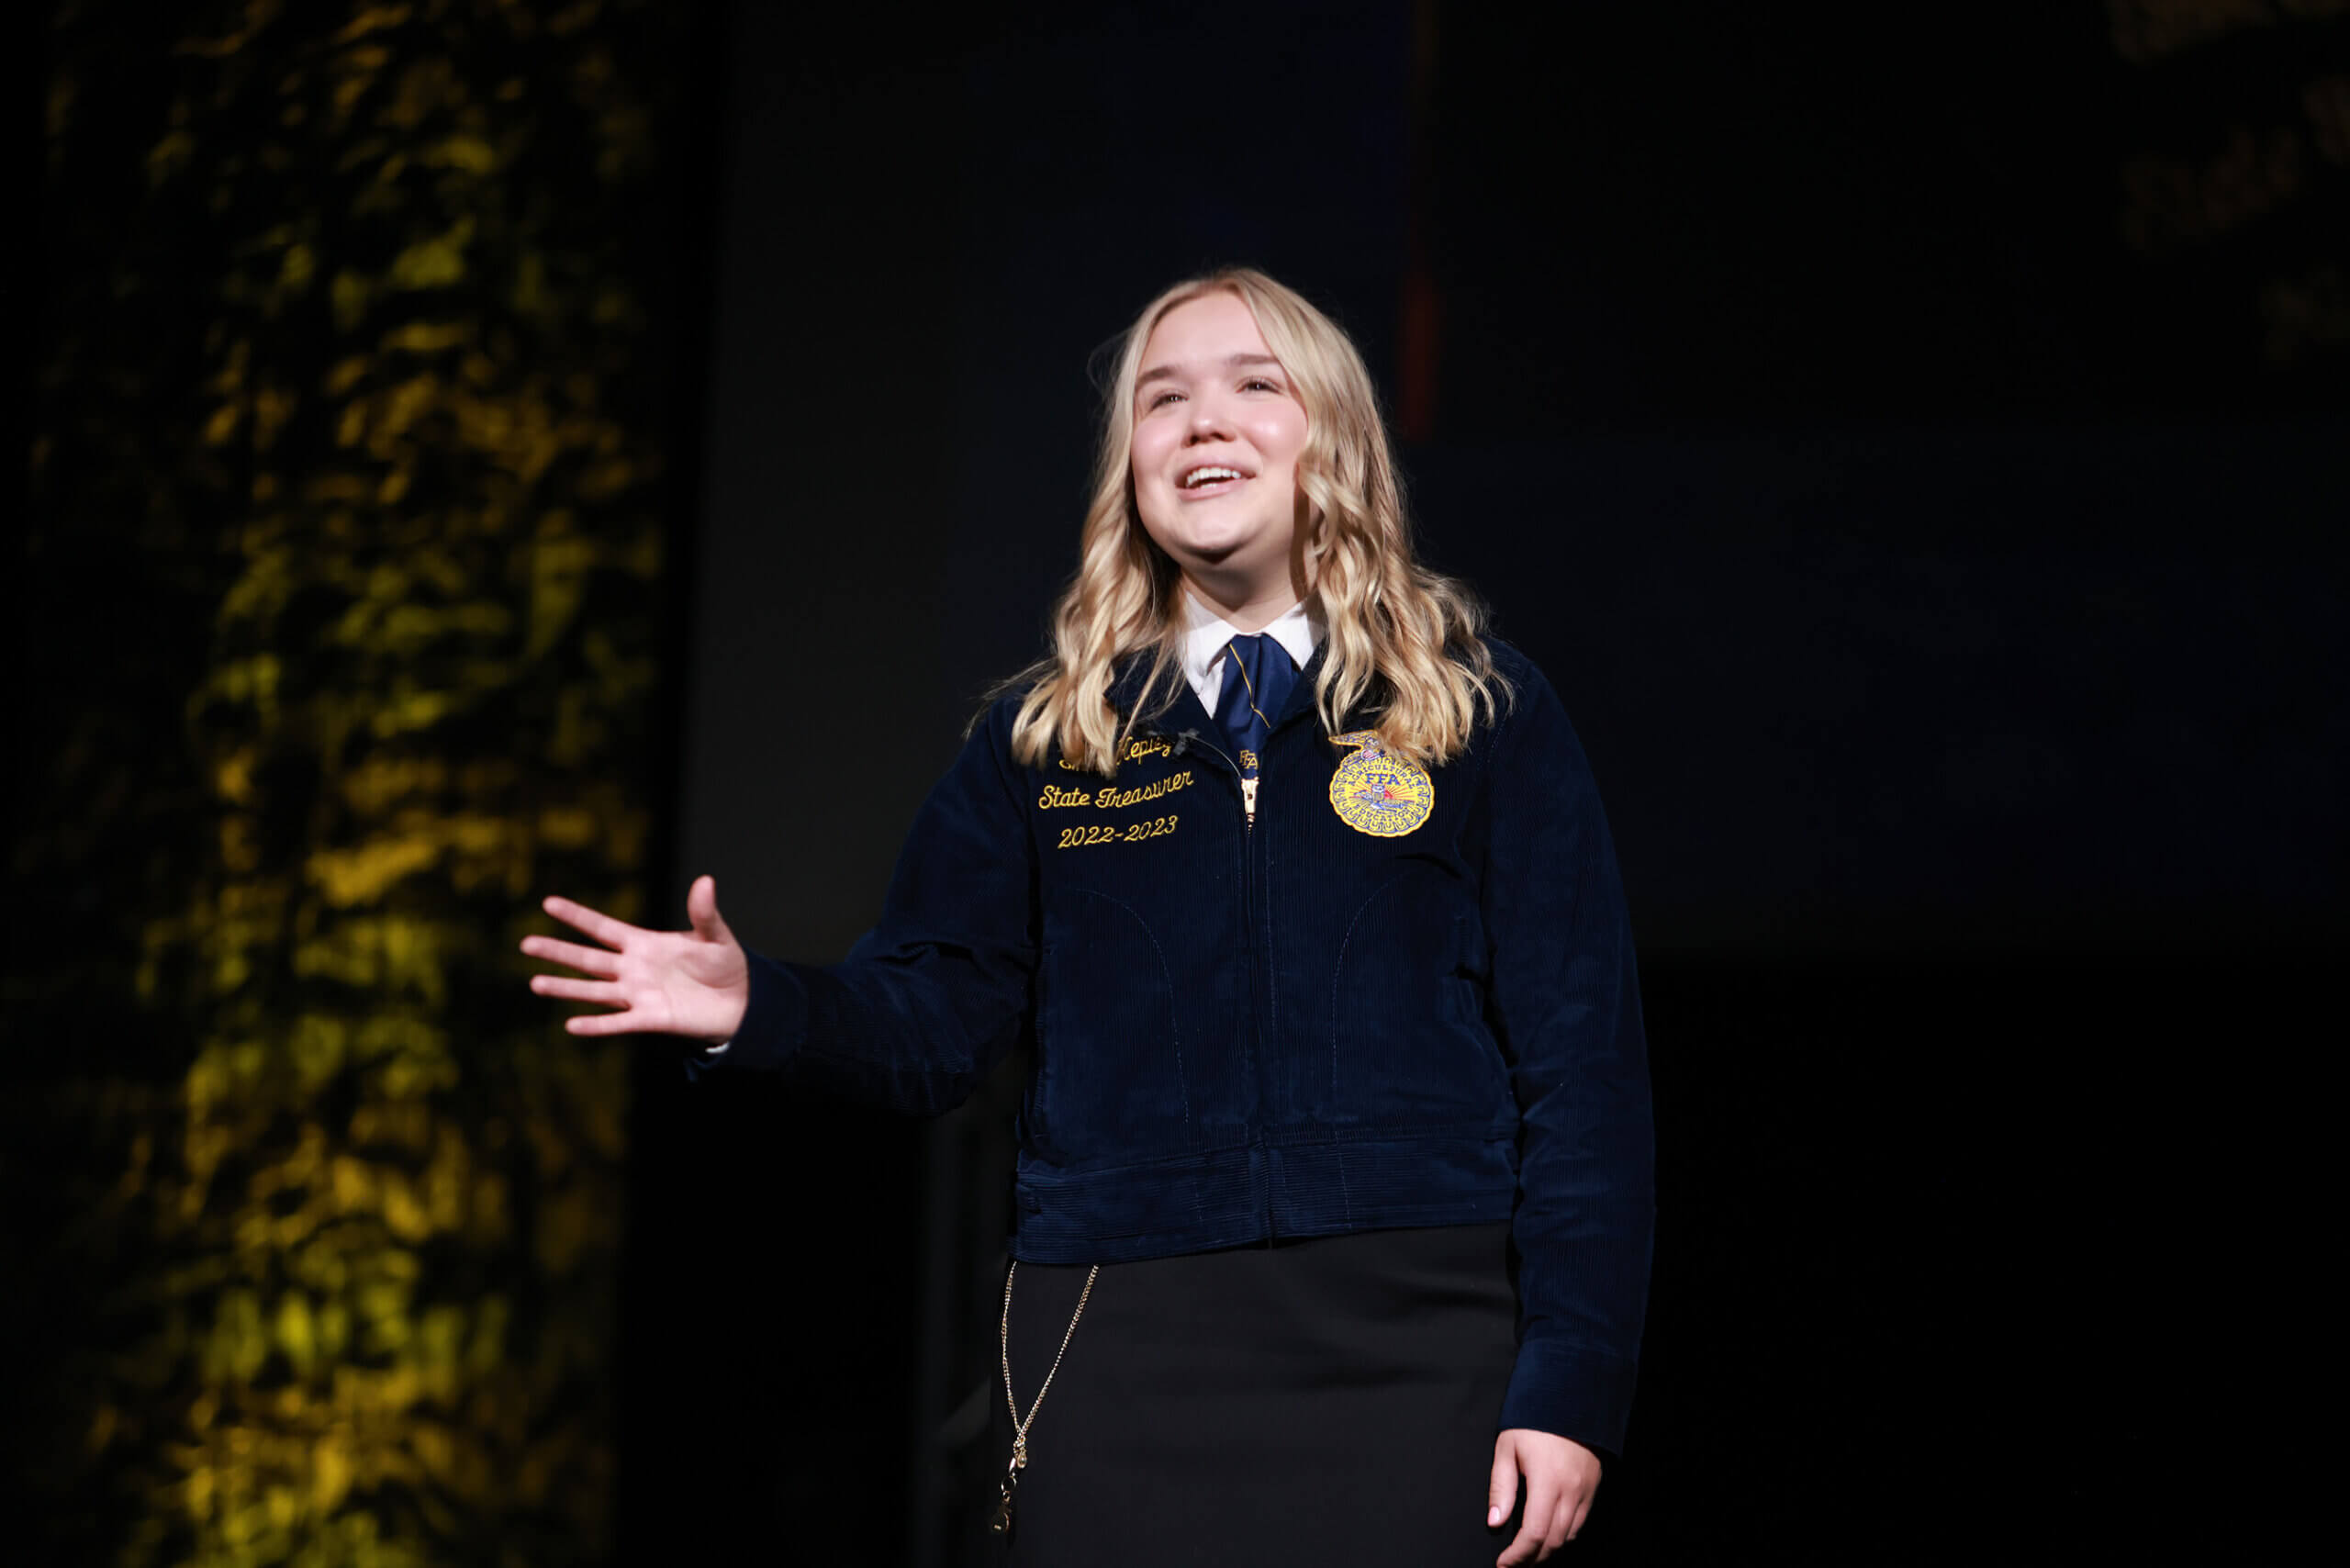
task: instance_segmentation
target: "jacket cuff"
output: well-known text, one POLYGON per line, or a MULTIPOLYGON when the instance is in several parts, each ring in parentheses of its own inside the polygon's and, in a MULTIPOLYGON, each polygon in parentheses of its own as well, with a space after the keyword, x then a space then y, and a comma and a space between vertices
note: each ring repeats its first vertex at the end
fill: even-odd
POLYGON ((1549 1432, 1617 1457, 1621 1455, 1636 1378, 1637 1363, 1556 1340, 1530 1340, 1519 1347, 1496 1429, 1523 1428, 1549 1432))
POLYGON ((688 1051, 682 1059, 689 1081, 721 1071, 776 1071, 784 1069, 798 1053, 806 1038, 808 1013, 806 988, 791 966, 770 959, 745 947, 749 986, 746 1011, 733 1037, 714 1052, 708 1047, 688 1051))

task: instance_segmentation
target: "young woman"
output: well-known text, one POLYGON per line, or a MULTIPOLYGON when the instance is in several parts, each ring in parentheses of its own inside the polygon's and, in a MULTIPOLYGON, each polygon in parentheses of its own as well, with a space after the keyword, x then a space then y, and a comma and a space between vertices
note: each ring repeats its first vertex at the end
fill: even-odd
POLYGON ((534 977, 534 991, 613 1008, 567 1020, 572 1033, 665 1032, 708 1045, 696 1071, 767 1070, 915 1113, 956 1105, 1024 1036, 1035 1048, 1020 1121, 1015 1234, 1002 1313, 1004 1515, 1018 1563, 1341 1562, 1427 1566, 1539 1562, 1577 1533, 1627 1420, 1645 1305, 1652 1222, 1651 1109, 1633 956, 1613 852, 1586 761, 1550 685, 1519 653, 1487 636, 1466 592, 1416 562, 1370 377, 1344 333, 1297 294, 1250 270, 1178 284, 1137 317, 1116 368, 1077 575, 1055 610, 1053 655, 1003 688, 914 823, 878 923, 837 966, 785 965, 746 951, 723 924, 709 876, 688 890, 689 931, 650 932, 554 897, 544 908, 602 946, 528 937, 522 950, 578 972, 534 977))

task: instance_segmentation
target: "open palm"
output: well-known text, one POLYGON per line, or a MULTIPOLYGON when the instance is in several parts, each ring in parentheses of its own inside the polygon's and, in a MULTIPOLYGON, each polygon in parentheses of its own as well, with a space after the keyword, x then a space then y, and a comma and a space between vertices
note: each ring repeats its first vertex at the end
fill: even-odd
POLYGON ((567 967, 587 979, 560 974, 534 974, 531 987, 537 994, 603 1004, 618 1011, 576 1015, 565 1021, 569 1033, 585 1036, 657 1032, 717 1043, 731 1039, 740 1026, 748 1001, 748 967, 743 947, 722 920, 717 908, 714 879, 707 875, 695 879, 688 896, 688 930, 655 931, 632 925, 561 897, 549 897, 542 903, 545 913, 604 946, 595 946, 538 935, 526 936, 520 945, 524 955, 567 967))

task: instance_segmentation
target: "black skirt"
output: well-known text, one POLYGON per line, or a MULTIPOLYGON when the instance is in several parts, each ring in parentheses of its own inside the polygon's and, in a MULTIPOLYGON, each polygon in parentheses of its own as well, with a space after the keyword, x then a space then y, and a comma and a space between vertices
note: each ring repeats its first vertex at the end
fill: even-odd
MULTIPOLYGON (((1417 1568, 1488 1568, 1516 1529, 1484 1525, 1496 1423, 1515 1354, 1515 1296, 1508 1271, 1506 1222, 1311 1238, 1103 1267, 1027 1439, 1029 1463, 1017 1486, 1009 1562, 1016 1568, 1097 1565, 1348 1563, 1417 1568)), ((1069 1327, 1087 1269, 1020 1264, 1010 1310, 1010 1372, 1024 1416, 1069 1327)), ((994 1409, 998 1475, 1011 1450, 1011 1419, 999 1386, 994 1409)))

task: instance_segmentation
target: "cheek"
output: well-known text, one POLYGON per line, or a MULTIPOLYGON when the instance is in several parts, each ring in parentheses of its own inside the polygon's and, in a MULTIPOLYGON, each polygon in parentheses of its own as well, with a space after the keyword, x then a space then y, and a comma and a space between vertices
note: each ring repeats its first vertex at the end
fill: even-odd
POLYGON ((1129 468, 1129 481, 1136 512, 1147 532, 1156 539, 1159 537, 1168 502, 1162 494, 1163 485, 1155 478, 1165 454, 1148 451, 1139 433, 1134 442, 1129 468))
POLYGON ((1252 435, 1260 452, 1267 457, 1293 466, 1305 445, 1306 425, 1301 413, 1288 411, 1264 419, 1252 435))
POLYGON ((1130 476, 1138 491, 1145 488, 1163 468, 1168 456, 1169 444, 1163 431, 1151 426, 1143 426, 1136 429, 1130 443, 1130 476))

